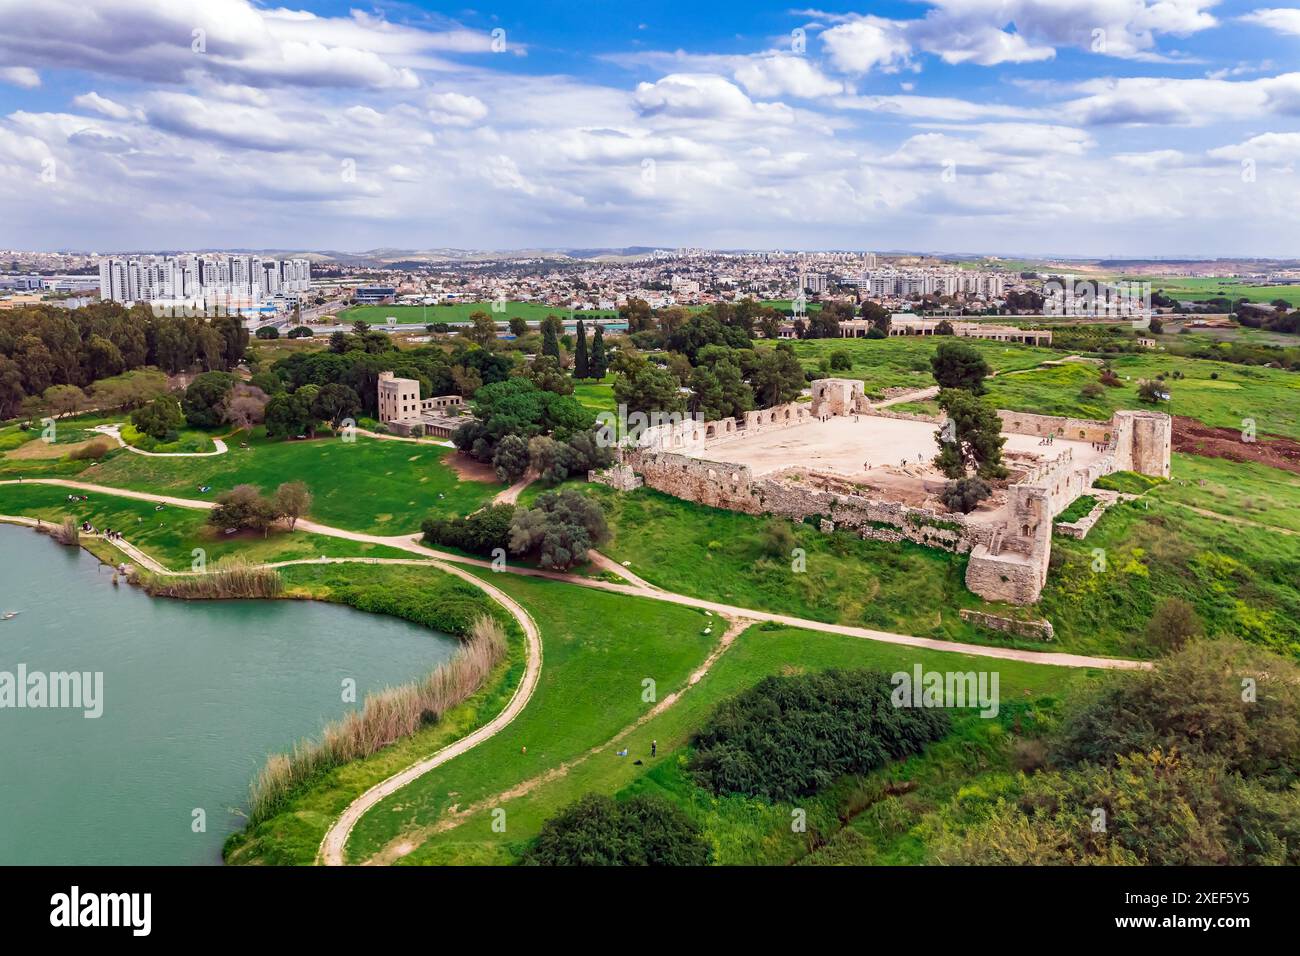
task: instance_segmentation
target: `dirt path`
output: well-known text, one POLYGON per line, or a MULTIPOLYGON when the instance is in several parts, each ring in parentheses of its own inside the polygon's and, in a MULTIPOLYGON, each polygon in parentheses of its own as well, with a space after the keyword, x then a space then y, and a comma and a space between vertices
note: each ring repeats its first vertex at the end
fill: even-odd
POLYGON ((512 598, 496 587, 459 568, 434 562, 439 569, 459 577, 484 591, 508 610, 525 631, 527 648, 527 664, 523 677, 505 708, 491 721, 425 759, 376 784, 352 801, 326 833, 318 851, 318 863, 329 866, 345 865, 345 846, 352 829, 366 812, 386 797, 439 766, 466 752, 493 736, 511 723, 525 707, 536 689, 542 667, 542 647, 539 630, 528 612, 512 598))
POLYGON ((900 394, 884 400, 870 403, 873 409, 880 409, 910 402, 928 400, 934 398, 939 394, 940 389, 937 385, 900 394))
POLYGON ((536 479, 537 475, 527 474, 521 479, 497 494, 493 500, 493 504, 515 504, 523 490, 536 479))
MULTIPOLYGON (((1042 652, 939 640, 800 618, 794 616, 725 604, 658 589, 647 584, 622 584, 571 574, 507 565, 502 572, 554 580, 599 590, 662 601, 713 612, 728 618, 744 618, 757 621, 769 621, 792 627, 893 644, 947 652, 1057 666, 1111 669, 1150 669, 1150 662, 1052 652, 1042 652)), ((418 535, 381 536, 345 530, 302 519, 296 524, 299 530, 365 543, 384 545, 452 564, 492 569, 490 561, 439 551, 418 543, 418 535)), ((60 479, 25 479, 25 482, 59 485, 79 490, 171 504, 198 509, 211 509, 214 503, 153 494, 60 479)), ((17 480, 4 480, 0 485, 17 484, 17 480)))
POLYGON ((401 834, 372 858, 366 861, 364 865, 389 865, 412 852, 434 835, 453 829, 475 814, 499 806, 505 802, 522 797, 543 786, 566 776, 575 768, 591 758, 608 751, 645 724, 670 708, 692 687, 700 681, 742 632, 755 622, 749 620, 737 619, 726 622, 728 626, 716 645, 705 660, 688 678, 684 687, 667 695, 633 722, 622 729, 606 741, 561 764, 501 792, 479 800, 463 808, 453 806, 442 819, 427 827, 401 834))

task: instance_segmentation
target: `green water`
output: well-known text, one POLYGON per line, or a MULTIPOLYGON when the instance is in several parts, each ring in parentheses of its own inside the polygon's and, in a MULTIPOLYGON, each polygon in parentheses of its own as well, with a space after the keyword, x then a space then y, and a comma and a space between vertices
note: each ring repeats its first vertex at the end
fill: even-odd
POLYGON ((284 749, 354 706, 343 701, 343 680, 355 679, 358 702, 370 690, 422 675, 452 655, 456 640, 400 620, 311 601, 181 601, 151 598, 134 588, 111 585, 111 573, 86 552, 61 547, 27 529, 0 525, 0 612, 19 610, 17 617, 0 623, 0 672, 64 671, 103 672, 103 715, 89 720, 81 710, 0 708, 0 864, 218 864, 224 837, 240 827, 249 781, 269 753, 284 749), (206 811, 206 832, 194 832, 195 809, 206 811))

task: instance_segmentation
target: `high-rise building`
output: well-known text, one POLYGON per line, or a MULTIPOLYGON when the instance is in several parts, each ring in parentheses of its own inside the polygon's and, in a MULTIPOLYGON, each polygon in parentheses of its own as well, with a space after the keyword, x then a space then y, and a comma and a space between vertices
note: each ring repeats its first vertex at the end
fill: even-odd
POLYGON ((219 255, 203 256, 186 254, 173 257, 152 256, 106 257, 99 260, 101 298, 125 303, 171 301, 210 307, 223 306, 244 307, 263 303, 279 295, 290 296, 309 291, 311 279, 309 259, 265 260, 256 257, 219 255))

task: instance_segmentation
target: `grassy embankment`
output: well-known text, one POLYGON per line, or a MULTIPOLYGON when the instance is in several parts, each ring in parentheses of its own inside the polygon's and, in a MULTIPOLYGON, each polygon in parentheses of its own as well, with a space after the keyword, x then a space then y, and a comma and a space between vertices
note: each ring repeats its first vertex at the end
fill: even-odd
POLYGON ((371 756, 325 770, 288 793, 271 816, 228 838, 223 854, 230 864, 311 865, 327 829, 352 800, 379 781, 432 754, 490 720, 505 706, 523 675, 525 664, 523 633, 513 618, 472 585, 433 569, 371 566, 325 567, 304 566, 281 570, 288 597, 305 597, 342 603, 373 613, 389 613, 447 633, 465 634, 477 617, 487 612, 503 627, 507 636, 507 652, 476 693, 409 737, 388 746, 371 756))
MULTIPOLYGON (((371 857, 398 837, 438 821, 453 805, 463 809, 585 754, 646 713, 659 700, 683 687, 688 676, 707 656, 722 635, 721 621, 697 611, 651 600, 588 591, 573 585, 484 572, 484 576, 525 605, 542 631, 544 661, 540 683, 529 705, 506 729, 468 753, 436 769, 373 809, 360 820, 347 849, 352 862, 371 857), (712 624, 712 634, 703 633, 712 624)), ((511 820, 507 830, 519 825, 511 820)))
MULTIPOLYGON (((1007 721, 960 717, 954 733, 916 758, 883 769, 863 782, 851 781, 798 805, 808 813, 809 834, 792 832, 792 805, 733 797, 719 799, 696 787, 683 768, 691 736, 717 704, 769 675, 832 667, 877 667, 887 671, 910 670, 916 663, 935 670, 998 670, 1003 708, 1012 710, 1016 701, 1062 694, 1085 675, 1080 671, 909 649, 841 636, 757 625, 741 635, 704 676, 672 705, 611 745, 603 746, 584 760, 544 779, 526 793, 485 801, 483 807, 459 820, 455 827, 431 834, 414 852, 399 861, 404 864, 500 864, 516 862, 545 819, 589 791, 625 795, 647 791, 670 797, 698 819, 714 849, 715 862, 723 864, 784 864, 800 859, 839 827, 845 795, 868 792, 885 781, 914 781, 925 784, 906 799, 914 815, 955 793, 972 773, 1007 764, 1010 746, 1007 721), (493 831, 491 810, 505 810, 506 832, 493 831), (658 757, 650 758, 650 741, 658 742, 658 757), (627 758, 614 752, 627 747, 627 758)), ((881 852, 896 858, 881 862, 914 862, 918 852, 890 831, 878 841, 881 852)), ((441 803, 427 801, 412 822, 427 826, 438 821, 441 803)), ((527 582, 507 581, 511 592, 531 606, 527 582)), ((527 776, 518 771, 498 778, 498 794, 527 776)), ((380 807, 361 822, 387 829, 380 807)), ((441 791, 461 785, 459 780, 430 781, 441 791)), ((396 797, 392 801, 406 807, 410 801, 396 797)))

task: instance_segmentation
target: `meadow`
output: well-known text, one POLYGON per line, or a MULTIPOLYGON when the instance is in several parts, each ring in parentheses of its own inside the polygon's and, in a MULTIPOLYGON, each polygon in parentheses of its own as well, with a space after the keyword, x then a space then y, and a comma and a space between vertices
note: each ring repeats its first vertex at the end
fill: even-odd
POLYGON ((1171 297, 1191 301, 1200 301, 1220 297, 1232 299, 1245 298, 1252 302, 1270 302, 1278 298, 1287 299, 1293 306, 1300 305, 1300 285, 1258 285, 1234 278, 1170 276, 1123 276, 1110 276, 1107 280, 1149 282, 1153 291, 1162 291, 1171 297))
MULTIPOLYGON (((656 701, 681 688, 721 636, 720 622, 698 611, 656 601, 582 589, 575 585, 482 572, 529 610, 542 632, 543 664, 539 685, 525 710, 504 730, 457 759, 435 769, 376 806, 359 821, 347 848, 352 863, 372 857, 399 836, 433 823, 453 806, 464 808, 578 758, 645 714, 656 701)), ((507 830, 513 834, 523 823, 508 817, 507 830)))
POLYGON ((430 513, 465 514, 488 502, 502 486, 497 483, 462 480, 445 460, 456 451, 443 446, 357 437, 353 443, 326 436, 308 440, 269 440, 260 428, 246 434, 247 447, 241 447, 241 433, 227 439, 229 453, 205 458, 155 458, 118 450, 96 465, 63 460, 39 463, 0 461, 0 477, 60 476, 136 490, 211 501, 240 483, 251 483, 270 493, 282 482, 299 480, 307 484, 314 497, 309 517, 320 522, 362 532, 388 534, 415 533, 421 520, 430 513))
MULTIPOLYGON (((753 625, 738 637, 699 682, 683 692, 674 704, 611 743, 609 733, 587 758, 539 782, 525 794, 505 794, 463 818, 455 827, 431 834, 402 864, 509 864, 517 861, 546 818, 588 792, 625 796, 649 792, 670 798, 698 820, 713 847, 715 864, 787 864, 807 855, 818 837, 839 828, 838 788, 799 804, 808 812, 809 834, 793 833, 791 805, 737 797, 718 798, 696 787, 685 767, 691 737, 718 703, 753 685, 764 676, 841 667, 875 667, 891 673, 920 664, 927 669, 947 671, 990 670, 990 660, 945 652, 921 651, 830 634, 815 633, 772 625, 753 625), (506 832, 493 830, 490 809, 505 810, 506 832), (658 757, 650 758, 651 740, 658 743, 658 757), (616 756, 625 747, 629 756, 616 756)), ((961 718, 953 734, 910 761, 884 768, 872 777, 907 779, 921 778, 927 765, 942 764, 945 773, 937 774, 944 788, 958 788, 964 780, 953 771, 989 765, 1003 759, 1009 738, 1001 722, 961 718)), ((998 660, 1000 698, 1006 702, 1065 693, 1088 672, 998 660)), ((431 812, 419 814, 422 825, 433 823, 438 817, 431 812)), ((515 595, 529 605, 528 594, 515 595)))
MULTIPOLYGON (((265 537, 253 531, 227 535, 209 525, 205 511, 167 506, 157 511, 154 503, 87 492, 87 501, 67 501, 69 490, 52 485, 26 484, 0 486, 0 514, 36 518, 57 526, 65 516, 72 516, 78 524, 87 520, 99 531, 110 527, 170 570, 189 571, 195 561, 194 548, 202 549, 209 566, 225 557, 238 555, 254 563, 263 563, 317 558, 323 555, 334 557, 409 557, 409 553, 388 547, 298 531, 274 531, 265 537)), ((110 545, 104 552, 112 564, 128 558, 110 545)))

